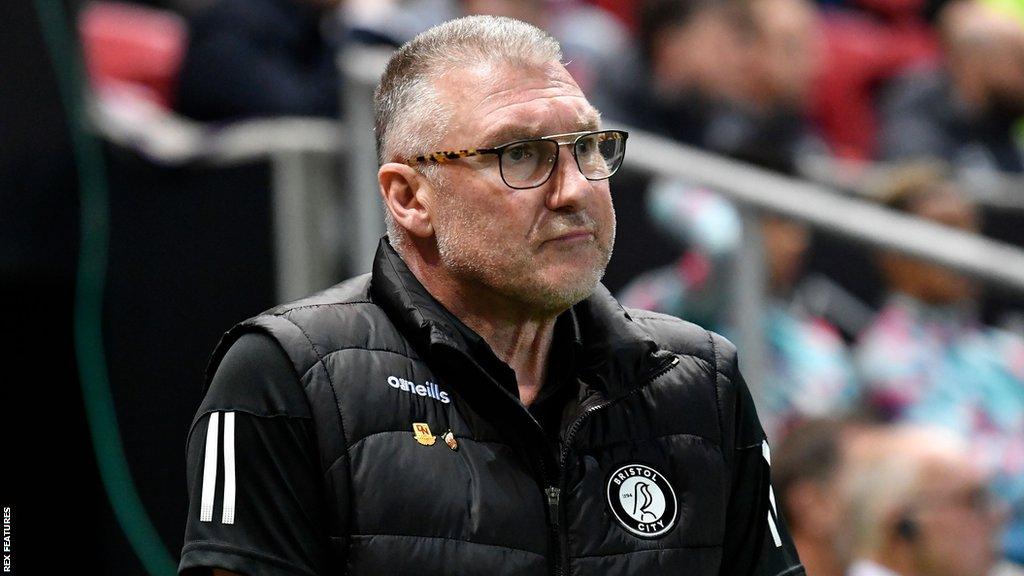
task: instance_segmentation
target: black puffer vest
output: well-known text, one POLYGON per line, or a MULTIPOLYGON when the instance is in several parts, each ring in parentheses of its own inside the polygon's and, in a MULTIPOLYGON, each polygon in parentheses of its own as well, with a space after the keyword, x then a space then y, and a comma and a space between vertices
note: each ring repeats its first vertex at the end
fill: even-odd
POLYGON ((276 339, 289 356, 304 387, 315 420, 332 559, 338 573, 439 575, 586 574, 748 574, 751 566, 765 534, 768 509, 766 474, 743 469, 735 460, 740 448, 759 449, 763 436, 736 368, 735 349, 726 340, 694 325, 664 315, 623 309, 604 288, 574 307, 583 337, 584 353, 576 376, 584 389, 583 400, 563 421, 561 448, 552 446, 530 414, 459 346, 448 316, 385 241, 378 251, 372 274, 351 279, 308 299, 278 307, 237 326, 225 335, 211 362, 211 376, 226 351, 243 332, 262 331, 276 339), (735 498, 737 483, 758 482, 754 498, 735 498))

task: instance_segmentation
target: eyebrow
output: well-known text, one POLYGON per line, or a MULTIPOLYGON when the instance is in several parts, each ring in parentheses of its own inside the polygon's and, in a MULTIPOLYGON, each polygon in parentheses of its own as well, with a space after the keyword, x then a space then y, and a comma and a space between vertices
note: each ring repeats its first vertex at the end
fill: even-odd
POLYGON ((506 125, 497 129, 484 139, 485 147, 496 147, 509 142, 528 139, 536 137, 535 132, 527 126, 518 125, 506 125))

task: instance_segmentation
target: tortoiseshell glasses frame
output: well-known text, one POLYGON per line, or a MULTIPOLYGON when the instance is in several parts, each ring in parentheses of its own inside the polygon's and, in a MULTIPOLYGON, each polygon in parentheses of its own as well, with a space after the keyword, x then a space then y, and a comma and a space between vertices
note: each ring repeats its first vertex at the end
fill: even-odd
POLYGON ((547 182, 557 164, 560 148, 564 145, 572 145, 572 153, 578 168, 585 178, 594 181, 607 179, 617 171, 623 160, 628 133, 621 130, 601 130, 576 132, 514 141, 496 147, 438 151, 428 154, 417 156, 405 163, 411 166, 423 163, 443 164, 454 160, 484 155, 498 155, 500 173, 504 183, 512 189, 526 189, 538 187, 547 182))

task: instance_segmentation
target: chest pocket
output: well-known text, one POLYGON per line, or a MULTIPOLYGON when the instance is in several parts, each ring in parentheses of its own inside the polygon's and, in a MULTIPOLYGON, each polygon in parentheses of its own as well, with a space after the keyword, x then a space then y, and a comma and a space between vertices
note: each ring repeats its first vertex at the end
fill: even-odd
MULTIPOLYGON (((405 424, 406 430, 397 429, 368 435, 350 448, 353 500, 350 532, 354 535, 402 535, 433 539, 445 539, 473 545, 515 549, 542 556, 547 552, 546 521, 542 492, 512 448, 500 442, 474 440, 452 403, 433 402, 419 410, 398 404, 394 414, 388 415, 396 428, 405 424)), ((429 548, 417 549, 428 554, 429 548)))
MULTIPOLYGON (((600 558, 634 554, 639 559, 644 551, 691 551, 684 566, 715 564, 724 535, 727 500, 728 470, 719 444, 696 432, 693 424, 666 410, 653 410, 653 399, 644 394, 638 394, 618 405, 597 413, 585 426, 586 430, 574 444, 570 465, 570 482, 565 503, 569 521, 571 556, 600 558)), ((663 563, 670 560, 654 554, 663 563)))

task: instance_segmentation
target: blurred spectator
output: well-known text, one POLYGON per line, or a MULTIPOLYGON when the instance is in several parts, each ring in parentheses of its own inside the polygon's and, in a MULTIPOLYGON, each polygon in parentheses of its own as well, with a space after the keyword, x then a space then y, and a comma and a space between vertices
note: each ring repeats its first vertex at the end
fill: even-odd
POLYGON ((760 108, 779 107, 801 112, 807 104, 813 78, 819 66, 822 43, 819 26, 819 16, 815 5, 805 0, 751 0, 747 6, 753 26, 750 52, 760 56, 752 62, 750 77, 752 102, 760 108))
POLYGON ((400 0, 346 0, 343 5, 344 19, 349 29, 349 36, 354 42, 364 45, 378 45, 396 48, 416 35, 430 27, 453 17, 452 4, 451 0, 418 0, 411 2, 400 0))
MULTIPOLYGON (((809 242, 809 231, 801 225, 771 216, 761 219, 768 276, 768 294, 764 325, 768 357, 768 373, 758 375, 763 403, 758 406, 762 423, 772 440, 782 436, 787 427, 805 417, 838 414, 854 406, 857 390, 845 346, 837 331, 828 323, 805 312, 793 299, 794 288, 800 277, 801 263, 809 242)), ((620 300, 623 304, 670 314, 730 335, 733 319, 728 316, 734 262, 741 238, 739 218, 731 204, 716 194, 677 182, 661 180, 654 183, 649 191, 649 211, 655 223, 678 239, 685 249, 677 264, 641 274, 621 292, 620 300)))
POLYGON ((742 38, 738 28, 736 6, 725 0, 649 0, 642 8, 640 21, 639 56, 632 72, 628 66, 620 67, 602 77, 594 102, 604 115, 687 144, 703 146, 708 124, 722 101, 738 101, 744 97, 744 73, 745 57, 742 38))
POLYGON ((815 125, 827 142, 833 156, 864 161, 875 156, 878 125, 876 106, 879 88, 913 67, 933 66, 938 56, 938 43, 934 29, 921 15, 925 2, 919 0, 859 0, 854 2, 870 11, 833 8, 825 11, 822 19, 824 42, 819 73, 816 78, 811 107, 815 125))
POLYGON ((584 91, 595 88, 599 70, 617 71, 630 64, 628 59, 623 59, 622 54, 629 52, 630 42, 629 34, 625 26, 606 11, 581 0, 458 0, 454 3, 459 12, 456 16, 481 14, 512 17, 535 25, 553 35, 560 43, 566 68, 584 91))
POLYGON ((807 0, 751 0, 738 3, 725 0, 648 0, 642 7, 639 30, 639 56, 634 64, 625 56, 619 66, 604 71, 595 100, 606 116, 693 146, 702 147, 775 170, 793 173, 797 154, 824 146, 809 131, 808 112, 809 95, 819 66, 820 39, 817 7, 807 0))
POLYGON ((635 66, 635 60, 623 56, 633 51, 632 37, 626 26, 607 11, 580 0, 547 0, 552 13, 542 28, 550 32, 561 43, 567 68, 579 85, 586 91, 597 90, 603 71, 624 76, 635 66))
MULTIPOLYGON (((958 432, 971 443, 975 462, 995 472, 994 489, 1017 509, 1004 541, 1007 553, 1017 561, 1024 561, 1024 342, 1019 337, 981 324, 974 306, 975 286, 970 280, 941 267, 896 254, 880 255, 880 268, 891 293, 875 321, 859 338, 856 354, 857 365, 864 380, 868 405, 885 420, 936 424, 958 432)), ((897 177, 885 200, 890 207, 950 226, 972 231, 978 228, 977 210, 934 168, 908 168, 897 177)))
POLYGON ((850 453, 841 492, 846 519, 842 539, 843 549, 852 561, 848 576, 983 576, 990 573, 998 560, 993 536, 998 532, 999 516, 985 485, 984 475, 972 460, 969 450, 952 435, 935 429, 908 429, 871 433, 870 443, 850 453))
POLYGON ((944 68, 915 72, 894 83, 881 102, 882 127, 879 137, 880 154, 883 159, 937 158, 951 163, 957 170, 1024 172, 1024 161, 1014 134, 1015 123, 1024 113, 1024 26, 1018 21, 976 0, 961 0, 949 4, 942 11, 939 24, 944 58, 944 68))
POLYGON ((466 15, 489 15, 511 17, 534 25, 546 31, 558 40, 561 46, 566 67, 584 91, 593 90, 598 70, 614 71, 630 67, 632 60, 622 54, 629 54, 630 42, 629 33, 625 25, 608 12, 581 0, 350 0, 345 5, 346 20, 352 27, 351 37, 364 44, 385 44, 397 47, 433 25, 466 15))
POLYGON ((819 72, 822 47, 821 25, 817 7, 808 0, 748 0, 741 3, 735 17, 735 24, 743 42, 742 89, 738 95, 721 92, 725 100, 707 129, 705 144, 709 149, 771 169, 787 173, 795 172, 796 159, 801 153, 824 148, 824 144, 812 135, 808 121, 809 98, 815 77, 819 72))
POLYGON ((177 105, 179 112, 196 119, 207 121, 230 120, 254 117, 290 115, 303 116, 337 116, 339 112, 339 76, 335 60, 338 42, 332 33, 340 30, 340 26, 330 20, 340 0, 215 0, 189 20, 190 38, 179 82, 177 105))
POLYGON ((772 452, 772 481, 781 511, 788 524, 802 562, 808 574, 816 576, 843 576, 846 568, 836 548, 837 539, 845 527, 841 500, 835 496, 839 491, 848 443, 854 426, 848 422, 826 419, 813 419, 796 426, 772 452))

